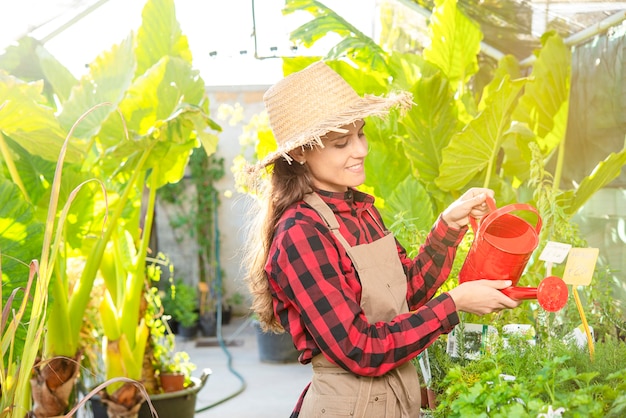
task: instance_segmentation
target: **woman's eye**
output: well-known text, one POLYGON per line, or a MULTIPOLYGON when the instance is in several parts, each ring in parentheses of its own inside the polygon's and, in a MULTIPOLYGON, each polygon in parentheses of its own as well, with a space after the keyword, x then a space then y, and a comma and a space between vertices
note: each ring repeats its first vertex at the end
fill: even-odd
POLYGON ((335 146, 337 148, 345 148, 348 144, 349 141, 345 140, 347 141, 339 142, 341 143, 336 143, 335 146))

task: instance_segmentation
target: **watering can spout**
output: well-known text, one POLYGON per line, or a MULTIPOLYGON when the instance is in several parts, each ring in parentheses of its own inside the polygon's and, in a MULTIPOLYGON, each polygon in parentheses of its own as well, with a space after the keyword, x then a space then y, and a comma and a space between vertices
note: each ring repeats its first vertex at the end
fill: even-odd
POLYGON ((538 287, 517 287, 513 286, 500 290, 506 295, 512 299, 519 300, 536 299, 543 309, 550 312, 555 312, 560 310, 566 305, 568 297, 568 291, 567 286, 561 278, 554 276, 549 276, 542 280, 538 287))

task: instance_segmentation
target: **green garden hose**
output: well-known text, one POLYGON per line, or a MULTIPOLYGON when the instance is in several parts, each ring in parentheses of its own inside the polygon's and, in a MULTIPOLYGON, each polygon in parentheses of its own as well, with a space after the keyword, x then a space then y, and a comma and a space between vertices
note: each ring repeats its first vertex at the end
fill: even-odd
POLYGON ((214 214, 213 218, 215 231, 215 241, 216 279, 216 292, 217 304, 216 308, 217 314, 216 323, 216 335, 220 346, 225 353, 228 359, 228 369, 240 382, 240 388, 231 394, 208 405, 196 410, 195 413, 199 413, 205 411, 223 403, 237 396, 243 392, 248 385, 242 375, 235 370, 232 365, 233 358, 224 341, 222 333, 222 279, 220 259, 220 238, 217 212, 217 191, 214 191, 213 198, 214 202, 213 206, 214 214))

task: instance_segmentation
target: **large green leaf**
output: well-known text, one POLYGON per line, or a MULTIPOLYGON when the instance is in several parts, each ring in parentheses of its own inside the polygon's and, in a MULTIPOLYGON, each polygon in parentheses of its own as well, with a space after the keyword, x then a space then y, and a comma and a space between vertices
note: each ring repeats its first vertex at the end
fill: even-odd
POLYGON ((14 158, 14 162, 29 199, 32 204, 42 209, 43 213, 41 219, 45 219, 45 213, 47 212, 49 187, 48 183, 52 181, 56 165, 54 162, 46 160, 38 156, 29 153, 17 143, 9 138, 7 138, 6 143, 14 158))
POLYGON ((137 61, 136 76, 143 74, 150 68, 166 56, 181 58, 191 64, 192 56, 188 43, 187 37, 183 35, 176 17, 174 0, 151 0, 146 3, 142 13, 142 24, 137 33, 136 57, 137 61))
POLYGON ((352 87, 358 94, 362 95, 367 94, 382 95, 388 92, 389 86, 388 77, 388 73, 371 70, 364 72, 362 68, 357 68, 345 62, 339 61, 332 61, 327 64, 343 77, 352 87))
POLYGON ((298 11, 307 11, 315 18, 296 29, 290 34, 290 40, 300 42, 306 47, 311 47, 314 43, 323 38, 329 33, 335 33, 343 39, 328 52, 326 59, 337 59, 347 56, 352 60, 374 70, 388 72, 389 68, 386 63, 386 53, 378 44, 332 10, 317 0, 288 0, 282 14, 288 14, 298 11))
POLYGON ((536 137, 527 125, 513 121, 508 133, 511 139, 507 138, 502 145, 504 153, 504 158, 502 162, 502 173, 517 186, 528 179, 530 175, 530 163, 532 155, 528 145, 532 142, 536 142, 536 137))
MULTIPOLYGON (((25 201, 19 189, 11 181, 0 179, 0 255, 3 307, 6 303, 10 292, 6 290, 25 286, 29 276, 29 263, 33 260, 39 260, 41 256, 43 224, 37 221, 33 207, 25 201)), ((21 353, 25 336, 25 327, 20 327, 15 337, 17 353, 21 353)), ((25 318, 30 317, 30 310, 28 310, 25 318)))
POLYGON ((360 36, 355 36, 347 37, 330 49, 326 57, 328 59, 340 59, 343 57, 348 56, 354 61, 362 65, 366 65, 373 70, 379 71, 390 72, 386 63, 385 54, 383 50, 370 38, 359 33, 360 36))
POLYGON ((445 190, 459 190, 463 188, 476 176, 482 173, 481 178, 484 186, 489 186, 491 176, 495 171, 497 157, 508 130, 510 130, 512 110, 517 102, 519 93, 526 82, 526 79, 511 80, 506 76, 500 80, 500 86, 487 98, 483 111, 458 134, 451 139, 450 143, 443 151, 443 160, 439 171, 440 175, 435 181, 438 186, 445 190))
POLYGON ((573 215, 599 190, 603 188, 620 175, 623 168, 626 164, 626 148, 618 153, 612 153, 603 161, 599 162, 597 166, 589 176, 585 177, 570 199, 563 203, 562 205, 566 213, 573 215))
POLYGON ((34 259, 38 259, 41 255, 43 224, 36 219, 34 208, 24 200, 20 191, 12 182, 0 179, 0 251, 2 255, 2 272, 3 280, 15 283, 25 283, 28 278, 28 263, 34 259))
POLYGON ((409 175, 402 180, 384 200, 384 205, 380 210, 382 216, 387 227, 394 232, 394 234, 400 243, 411 252, 416 252, 422 233, 431 229, 435 218, 430 196, 422 184, 416 179, 409 175))
POLYGON ((394 89, 409 90, 423 77, 431 77, 442 71, 438 67, 424 60, 422 56, 417 54, 403 53, 392 53, 389 58, 389 63, 393 80, 392 84, 394 89))
POLYGON ((204 82, 199 76, 197 71, 186 61, 179 58, 165 56, 129 87, 126 97, 120 104, 120 109, 125 118, 128 129, 136 135, 142 136, 154 131, 158 131, 160 122, 168 119, 172 119, 184 104, 200 106, 204 95, 204 82))
POLYGON ((451 138, 458 130, 458 121, 455 110, 453 93, 450 89, 447 80, 439 73, 429 77, 423 77, 412 87, 414 106, 403 121, 409 135, 404 142, 404 150, 413 168, 413 175, 420 178, 423 183, 432 184, 433 180, 439 176, 439 170, 442 160, 442 149, 447 146, 451 138))
POLYGON ((311 47, 315 42, 323 38, 330 32, 336 31, 342 37, 349 35, 349 23, 319 1, 313 0, 287 0, 283 9, 283 14, 286 15, 296 12, 307 12, 314 16, 314 20, 306 23, 294 30, 290 35, 290 39, 298 42, 307 47, 311 47), (326 16, 330 16, 326 19, 320 19, 326 16))
POLYGON ((65 66, 64 66, 51 54, 42 46, 38 46, 35 51, 39 60, 40 65, 46 81, 50 86, 53 92, 62 104, 70 97, 71 90, 78 81, 65 66))
MULTIPOLYGON (((0 131, 14 140, 30 153, 51 161, 56 161, 66 135, 55 118, 54 110, 42 103, 46 101, 42 94, 43 82, 34 82, 26 83, 15 77, 6 74, 0 71, 0 131)), ((79 161, 81 154, 73 147, 69 145, 66 157, 67 162, 79 161)))
POLYGON ((431 43, 424 50, 424 56, 426 60, 438 66, 445 74, 451 85, 455 86, 459 83, 463 84, 479 70, 477 59, 480 49, 480 43, 482 39, 482 34, 478 25, 467 17, 458 9, 456 0, 437 0, 429 25, 429 36, 431 43))
MULTIPOLYGON (((571 58, 571 51, 564 44, 562 39, 558 36, 548 36, 540 52, 536 61, 533 66, 530 78, 532 82, 527 85, 523 95, 514 113, 514 119, 527 124, 539 138, 545 138, 554 128, 555 116, 569 100, 569 93, 571 58)), ((544 155, 548 155, 556 145, 554 140, 546 142, 540 140, 539 145, 544 155)), ((560 128, 564 133, 564 126, 560 128)), ((559 122, 563 123, 562 117, 559 122)))
POLYGON ((98 137, 98 141, 106 150, 102 163, 103 170, 110 175, 121 170, 130 171, 137 169, 129 159, 148 151, 150 155, 142 169, 147 170, 156 166, 160 166, 159 177, 156 183, 159 187, 169 182, 176 182, 182 178, 192 149, 202 144, 209 153, 215 153, 218 139, 209 130, 220 131, 220 127, 208 117, 204 110, 205 93, 203 81, 187 61, 178 58, 164 57, 129 87, 125 99, 120 102, 119 107, 126 122, 124 126, 117 114, 112 114, 104 125, 98 137), (123 128, 127 128, 130 136, 127 140, 123 128), (120 167, 120 161, 127 161, 124 167, 120 167))
POLYGON ((71 97, 64 105, 63 110, 58 119, 63 126, 68 131, 84 113, 97 106, 107 102, 111 105, 100 106, 89 113, 77 126, 73 135, 82 139, 90 138, 98 132, 103 122, 111 113, 115 112, 117 105, 122 99, 133 78, 134 64, 132 37, 128 37, 123 41, 98 57, 89 65, 90 70, 72 90, 71 97))
POLYGON ((44 80, 44 89, 43 94, 46 98, 47 104, 52 107, 56 106, 54 96, 62 103, 69 97, 70 89, 76 82, 75 77, 57 60, 44 48, 40 41, 28 36, 24 36, 18 40, 17 44, 7 47, 5 53, 0 56, 0 67, 12 75, 19 78, 24 81, 35 81, 44 80))
POLYGON ((393 114, 387 120, 383 120, 376 118, 368 118, 364 130, 366 137, 368 140, 370 151, 368 156, 365 161, 366 181, 366 185, 372 188, 375 195, 386 199, 390 191, 395 189, 399 183, 405 179, 410 173, 410 168, 409 161, 404 158, 397 158, 403 154, 401 137, 390 132, 398 132, 399 126, 397 122, 397 115, 393 114))

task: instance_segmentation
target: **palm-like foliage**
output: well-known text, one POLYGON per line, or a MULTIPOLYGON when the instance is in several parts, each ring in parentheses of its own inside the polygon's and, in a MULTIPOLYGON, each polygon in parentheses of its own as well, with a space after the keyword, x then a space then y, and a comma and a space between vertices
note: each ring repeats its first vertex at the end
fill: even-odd
MULTIPOLYGON (((20 66, 7 66, 14 74, 0 73, 0 91, 6 99, 0 111, 0 133, 4 177, 21 195, 2 208, 10 213, 30 201, 34 213, 52 213, 46 224, 50 226, 57 217, 56 207, 51 206, 47 198, 52 196, 65 206, 64 222, 56 226, 57 241, 52 249, 44 243, 44 253, 49 252, 53 261, 46 265, 50 283, 50 299, 43 350, 44 359, 59 356, 75 357, 80 348, 80 331, 95 279, 101 275, 107 287, 107 296, 101 306, 104 331, 108 339, 108 377, 124 376, 139 380, 147 334, 140 309, 144 288, 146 259, 154 211, 156 190, 165 184, 180 181, 192 150, 202 145, 209 156, 216 151, 218 125, 210 119, 203 81, 192 65, 188 44, 177 23, 173 0, 149 0, 144 8, 139 30, 101 54, 90 64, 88 72, 78 81, 35 40, 26 40, 7 52, 7 56, 36 63, 37 73, 23 75, 41 79, 27 82, 20 79, 20 66), (85 260, 79 279, 70 277, 66 269, 67 261, 73 258, 85 260), (55 163, 67 134, 71 129, 65 157, 57 163, 58 179, 53 182, 55 163)), ((3 244, 2 252, 18 259, 28 259, 24 248, 12 255, 5 252, 14 248, 3 244)), ((38 353, 39 344, 36 339, 23 354, 38 353)), ((14 281, 17 276, 7 266, 7 277, 14 281)), ((107 389, 111 393, 121 384, 114 384, 107 389)), ((38 223, 28 222, 29 228, 36 228, 38 223)))

